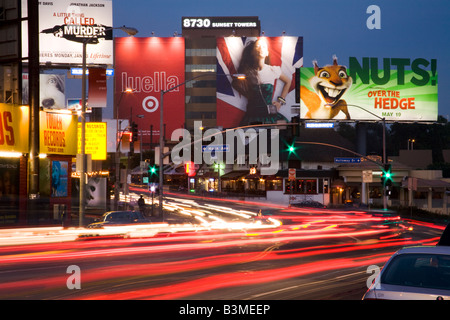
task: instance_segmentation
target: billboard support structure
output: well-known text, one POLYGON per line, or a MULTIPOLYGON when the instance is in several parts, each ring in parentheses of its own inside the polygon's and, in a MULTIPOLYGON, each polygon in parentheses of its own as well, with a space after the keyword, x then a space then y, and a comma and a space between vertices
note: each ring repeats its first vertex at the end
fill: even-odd
POLYGON ((39 37, 37 37, 39 26, 39 8, 38 1, 34 0, 27 0, 28 16, 28 36, 29 58, 29 85, 30 121, 30 155, 29 188, 29 199, 35 199, 38 197, 39 189, 39 134, 40 129, 39 120, 39 37))
MULTIPOLYGON (((83 71, 82 74, 82 99, 81 122, 81 148, 80 153, 81 157, 80 180, 79 212, 79 226, 82 227, 83 226, 83 222, 85 207, 86 181, 86 158, 85 154, 86 124, 86 79, 86 75, 87 65, 86 67, 87 53, 86 55, 87 44, 92 41, 98 38, 93 37, 92 38, 88 38, 83 41, 82 66, 83 71)), ((105 31, 109 29, 121 29, 129 35, 134 36, 138 31, 134 28, 129 28, 124 26, 117 28, 107 28, 105 31)))
MULTIPOLYGON (((160 171, 159 178, 159 212, 162 219, 164 220, 163 207, 163 194, 164 172, 163 168, 164 164, 164 159, 165 155, 163 151, 164 149, 164 139, 163 134, 160 133, 159 138, 160 151, 159 154, 159 173, 160 171)), ((163 128, 164 124, 163 118, 164 102, 164 94, 173 91, 179 87, 184 85, 201 77, 210 76, 214 72, 206 72, 194 77, 179 84, 166 90, 160 90, 160 128, 163 128)), ((245 79, 246 75, 242 74, 234 74, 232 75, 228 74, 219 74, 225 76, 231 76, 236 78, 240 80, 245 79)))
MULTIPOLYGON (((383 118, 360 106, 352 104, 347 104, 347 106, 354 107, 358 108, 372 115, 382 121, 383 128, 382 145, 382 159, 383 167, 387 164, 386 151, 386 122, 384 116, 383 118)), ((387 188, 383 187, 383 209, 386 210, 387 208, 387 202, 386 189, 387 188)))

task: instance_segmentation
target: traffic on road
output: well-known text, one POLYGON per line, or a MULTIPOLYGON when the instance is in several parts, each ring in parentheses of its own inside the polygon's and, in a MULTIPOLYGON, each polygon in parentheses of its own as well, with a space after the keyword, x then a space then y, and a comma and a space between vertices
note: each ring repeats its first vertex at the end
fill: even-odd
MULTIPOLYGON (((0 299, 164 299, 213 299, 276 299, 359 300, 370 297, 371 291, 367 292, 371 284, 367 279, 377 277, 387 261, 401 248, 415 246, 436 246, 446 226, 401 218, 393 212, 368 212, 357 210, 337 210, 318 208, 284 208, 268 204, 218 201, 214 199, 167 195, 164 205, 164 219, 152 222, 144 218, 116 224, 104 223, 119 213, 106 212, 97 228, 48 228, 6 229, 0 230, 0 299), (71 281, 78 280, 82 289, 69 289, 71 281), (79 272, 79 278, 69 272, 75 265, 79 272)), ((441 292, 437 296, 447 299, 448 295, 441 292)), ((120 215, 137 214, 127 210, 120 215)), ((381 287, 386 277, 381 273, 381 287)), ((395 298, 385 293, 384 297, 395 298)))

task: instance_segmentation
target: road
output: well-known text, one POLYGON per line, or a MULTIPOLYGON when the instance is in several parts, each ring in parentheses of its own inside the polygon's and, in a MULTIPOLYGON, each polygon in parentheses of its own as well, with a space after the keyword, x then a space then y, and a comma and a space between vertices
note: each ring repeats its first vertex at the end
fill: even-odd
POLYGON ((284 208, 267 204, 218 201, 200 198, 185 199, 169 195, 167 206, 172 208, 174 216, 184 217, 186 222, 174 225, 158 224, 131 232, 129 228, 90 237, 79 237, 93 232, 86 229, 59 230, 24 229, 9 233, 5 230, 0 231, 0 299, 97 299, 216 300, 359 300, 367 289, 368 266, 381 266, 399 248, 412 245, 432 245, 437 242, 444 226, 401 219, 393 214, 343 210, 284 208))

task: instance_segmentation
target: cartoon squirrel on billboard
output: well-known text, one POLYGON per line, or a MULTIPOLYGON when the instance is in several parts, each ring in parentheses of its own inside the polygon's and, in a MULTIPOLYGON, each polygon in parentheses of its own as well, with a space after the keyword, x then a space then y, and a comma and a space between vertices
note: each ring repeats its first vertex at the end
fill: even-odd
POLYGON ((344 94, 352 85, 352 78, 348 76, 346 66, 338 65, 336 56, 333 56, 333 65, 329 65, 322 67, 317 66, 317 61, 313 61, 315 75, 309 81, 315 92, 310 91, 304 86, 300 86, 300 95, 301 99, 308 110, 304 118, 315 119, 332 119, 338 115, 341 110, 345 115, 347 120, 351 119, 348 110, 346 101, 341 99, 344 94))

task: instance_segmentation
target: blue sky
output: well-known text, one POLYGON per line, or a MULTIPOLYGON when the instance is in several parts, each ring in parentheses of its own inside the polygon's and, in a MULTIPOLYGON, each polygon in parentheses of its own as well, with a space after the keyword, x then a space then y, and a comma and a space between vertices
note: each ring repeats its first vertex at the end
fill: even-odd
MULTIPOLYGON (((348 57, 408 58, 412 60, 422 58, 428 60, 437 59, 439 89, 439 114, 450 118, 450 77, 450 1, 446 0, 343 0, 339 1, 323 0, 284 0, 279 1, 253 0, 228 0, 224 1, 208 0, 113 0, 114 26, 128 25, 139 29, 139 37, 149 37, 153 31, 155 36, 170 37, 175 31, 182 33, 181 16, 258 16, 261 22, 261 28, 267 36, 280 36, 284 30, 287 35, 304 37, 304 67, 311 67, 314 59, 318 60, 319 64, 327 64, 331 62, 331 56, 336 55, 342 64, 348 63, 348 57), (381 10, 381 29, 369 30, 365 24, 370 15, 366 11, 370 5, 377 5, 381 10)), ((121 31, 117 31, 115 36, 125 36, 121 31)))

